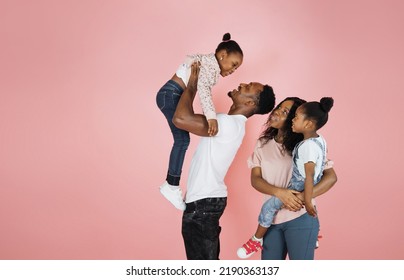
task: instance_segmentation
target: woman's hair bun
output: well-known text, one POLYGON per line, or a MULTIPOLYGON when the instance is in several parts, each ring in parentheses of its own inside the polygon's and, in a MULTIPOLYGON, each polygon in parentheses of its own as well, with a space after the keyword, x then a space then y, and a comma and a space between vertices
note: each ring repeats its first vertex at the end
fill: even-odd
POLYGON ((334 101, 332 97, 323 97, 322 99, 321 97, 320 104, 322 109, 327 113, 330 111, 333 106, 334 102, 334 101))
POLYGON ((231 37, 230 33, 225 33, 223 36, 222 42, 223 41, 227 41, 231 39, 231 37))

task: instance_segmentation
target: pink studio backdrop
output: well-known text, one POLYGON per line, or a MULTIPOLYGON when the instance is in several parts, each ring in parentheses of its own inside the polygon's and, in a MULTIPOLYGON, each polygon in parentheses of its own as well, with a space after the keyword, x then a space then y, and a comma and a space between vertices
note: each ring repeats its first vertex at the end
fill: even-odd
MULTIPOLYGON (((226 93, 242 82, 259 81, 274 86, 279 101, 288 96, 297 96, 310 100, 318 100, 323 96, 332 96, 336 99, 329 122, 321 131, 328 141, 330 158, 334 160, 339 181, 331 191, 318 199, 323 238, 315 259, 404 259, 403 184, 399 177, 399 163, 404 155, 399 140, 401 135, 403 111, 402 77, 404 68, 403 1, 296 1, 122 1, 61 1, 41 0, 37 1, 3 0, 0 4, 0 224, 0 259, 185 259, 181 233, 181 213, 162 198, 157 188, 164 181, 172 139, 165 120, 155 104, 156 92, 171 76, 186 54, 213 52, 225 32, 230 32, 245 52, 244 64, 234 75, 220 81, 213 91, 217 110, 226 113, 230 103, 226 93)), ((221 259, 236 259, 236 248, 253 233, 263 197, 250 186, 246 161, 267 117, 257 116, 248 121, 247 134, 226 179, 229 189, 229 203, 221 222, 221 259)), ((199 139, 193 136, 185 164, 182 185, 184 189, 191 157, 199 139)))

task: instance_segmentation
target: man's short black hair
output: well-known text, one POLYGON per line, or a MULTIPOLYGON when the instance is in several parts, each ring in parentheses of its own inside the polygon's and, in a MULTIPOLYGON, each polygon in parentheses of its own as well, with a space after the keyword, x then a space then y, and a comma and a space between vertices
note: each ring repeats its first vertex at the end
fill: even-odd
POLYGON ((275 95, 272 87, 268 85, 264 85, 264 88, 259 97, 258 108, 256 112, 256 114, 266 114, 270 112, 271 112, 275 105, 275 95))

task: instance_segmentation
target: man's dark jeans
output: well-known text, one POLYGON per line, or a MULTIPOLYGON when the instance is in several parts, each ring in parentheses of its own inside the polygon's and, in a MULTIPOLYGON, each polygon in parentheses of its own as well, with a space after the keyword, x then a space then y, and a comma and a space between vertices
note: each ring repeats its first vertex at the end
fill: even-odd
POLYGON ((219 236, 222 228, 219 225, 219 220, 223 213, 227 203, 227 197, 223 197, 221 198, 209 198, 203 199, 190 203, 186 203, 186 209, 183 214, 182 223, 182 234, 186 251, 187 259, 190 260, 219 260, 220 247, 219 236))

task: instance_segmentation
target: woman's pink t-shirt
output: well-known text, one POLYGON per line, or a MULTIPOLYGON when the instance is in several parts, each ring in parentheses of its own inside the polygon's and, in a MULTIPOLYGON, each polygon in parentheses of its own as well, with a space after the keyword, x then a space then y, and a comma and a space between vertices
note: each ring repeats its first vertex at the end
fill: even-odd
MULTIPOLYGON (((259 139, 255 146, 253 154, 249 157, 247 161, 249 168, 260 167, 263 179, 267 181, 268 183, 277 187, 287 188, 292 175, 292 157, 283 150, 282 145, 271 139, 264 146, 259 139)), ((306 213, 305 207, 296 212, 295 212, 282 208, 276 215, 272 224, 280 224, 297 218, 306 213)), ((270 198, 270 195, 264 195, 264 201, 270 198)), ((313 205, 315 205, 314 198, 313 200, 313 205)))

